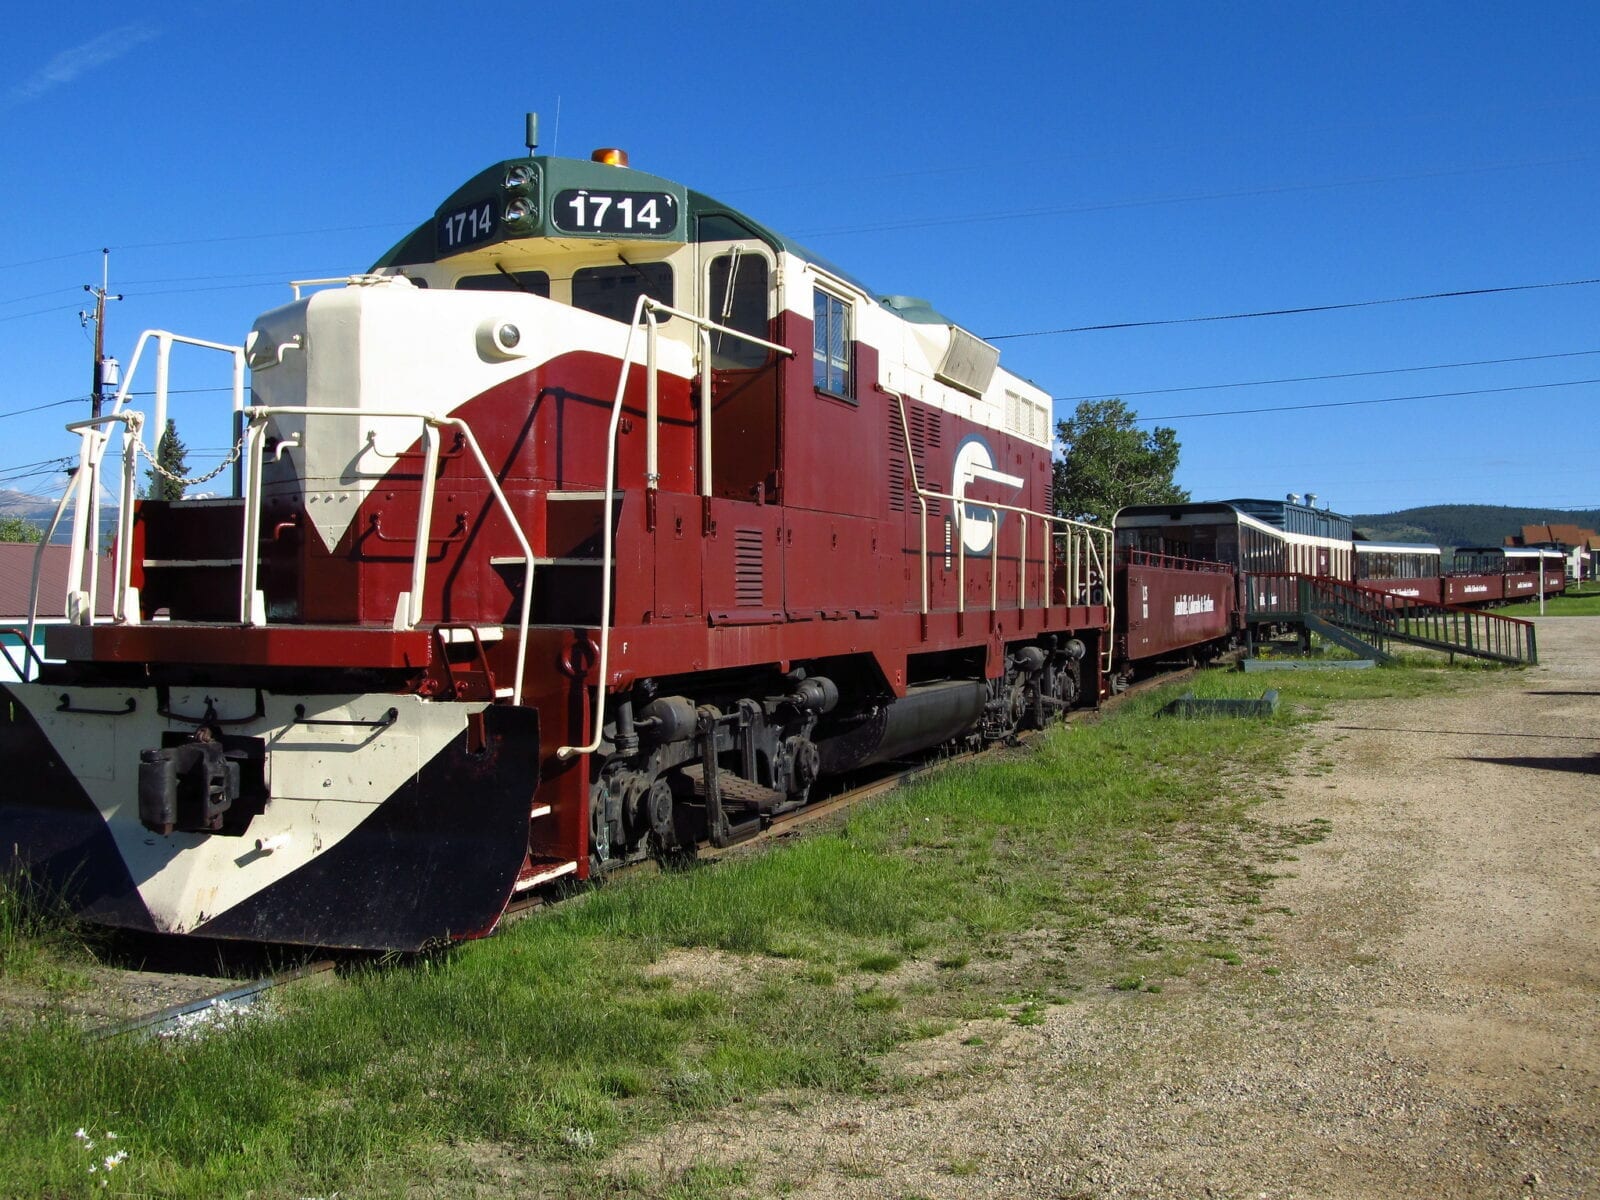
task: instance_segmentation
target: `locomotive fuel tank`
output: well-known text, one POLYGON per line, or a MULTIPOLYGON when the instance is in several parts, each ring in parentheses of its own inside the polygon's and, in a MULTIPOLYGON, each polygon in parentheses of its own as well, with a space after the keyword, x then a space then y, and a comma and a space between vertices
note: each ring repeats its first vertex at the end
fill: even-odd
POLYGON ((949 741, 975 725, 982 714, 989 690, 982 681, 950 680, 910 686, 903 698, 875 707, 865 718, 830 735, 818 734, 821 773, 835 774, 895 759, 949 741))

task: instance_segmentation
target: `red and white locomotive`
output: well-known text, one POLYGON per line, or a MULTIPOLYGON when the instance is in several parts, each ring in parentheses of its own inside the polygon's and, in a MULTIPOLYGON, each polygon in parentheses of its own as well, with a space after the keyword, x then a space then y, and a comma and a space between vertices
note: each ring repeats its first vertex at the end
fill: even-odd
POLYGON ((592 161, 527 156, 478 173, 365 275, 296 286, 293 302, 264 314, 234 356, 239 464, 231 497, 135 503, 133 465, 148 431, 164 427, 168 333, 148 334, 139 349, 159 358, 152 422, 125 406, 136 363, 110 415, 83 424, 71 616, 0 709, 0 842, 92 920, 129 928, 277 942, 404 949, 489 931, 517 893, 706 838, 724 844, 808 797, 814 780, 962 737, 1000 738, 1100 696, 1111 653, 1110 532, 1052 516, 1049 396, 998 366, 998 351, 916 300, 885 298, 736 209, 600 151, 592 161), (122 441, 125 461, 112 612, 94 611, 95 511, 106 448, 122 441))

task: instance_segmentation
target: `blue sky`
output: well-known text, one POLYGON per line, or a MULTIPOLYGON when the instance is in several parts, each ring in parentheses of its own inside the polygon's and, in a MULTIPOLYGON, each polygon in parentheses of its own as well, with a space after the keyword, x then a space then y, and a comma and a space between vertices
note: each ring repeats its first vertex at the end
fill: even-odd
MULTIPOLYGON (((1379 512, 1434 502, 1600 507, 1600 381, 1600 343, 1597 252, 1600 6, 1572 4, 778 4, 230 3, 84 3, 11 13, 0 62, 0 488, 53 494, 52 462, 75 454, 62 422, 85 415, 90 374, 90 343, 76 316, 112 248, 108 349, 126 362, 139 330, 153 327, 238 343, 257 313, 289 299, 286 280, 361 271, 479 168, 522 152, 522 113, 540 111, 543 151, 582 157, 599 145, 626 146, 635 165, 720 197, 809 244, 881 292, 919 295, 979 335, 1005 337, 1002 362, 1062 398, 1116 396, 1176 429, 1184 450, 1177 480, 1199 499, 1312 491, 1343 512, 1379 512), (1302 314, 1062 333, 1046 331, 1363 302, 1493 287, 1523 290, 1302 314)), ((196 389, 174 403, 193 466, 211 465, 226 442, 225 395, 196 389)), ((205 389, 227 381, 202 358, 179 358, 172 386, 205 389)))

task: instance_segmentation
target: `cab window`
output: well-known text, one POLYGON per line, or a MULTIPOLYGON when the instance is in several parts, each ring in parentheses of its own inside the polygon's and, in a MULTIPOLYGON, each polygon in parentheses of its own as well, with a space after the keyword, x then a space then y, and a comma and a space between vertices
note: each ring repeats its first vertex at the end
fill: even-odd
POLYGON ((485 274, 466 276, 458 279, 454 286, 458 290, 493 291, 517 291, 534 294, 548 299, 550 295, 550 277, 545 271, 522 271, 518 272, 485 274))
MULTIPOLYGON (((737 248, 730 253, 717 256, 710 262, 708 318, 717 324, 764 339, 768 339, 768 263, 761 254, 737 248)), ((717 369, 760 367, 766 360, 769 352, 762 347, 739 338, 714 330, 710 337, 713 367, 717 369)))
POLYGON ((816 390, 851 401, 855 398, 852 364, 853 350, 852 313, 850 301, 818 287, 814 292, 814 379, 816 390))
POLYGON ((574 307, 624 322, 633 321, 637 300, 641 294, 666 304, 673 304, 673 273, 670 264, 662 262, 585 267, 575 272, 572 281, 572 303, 574 307))

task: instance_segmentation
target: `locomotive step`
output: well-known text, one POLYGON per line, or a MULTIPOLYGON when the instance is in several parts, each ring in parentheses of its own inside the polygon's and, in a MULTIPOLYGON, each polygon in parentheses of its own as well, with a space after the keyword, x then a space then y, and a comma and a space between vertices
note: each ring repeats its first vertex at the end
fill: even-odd
MULTIPOLYGON (((746 812, 762 815, 771 815, 789 804, 789 798, 784 792, 767 789, 723 769, 718 775, 723 807, 728 812, 746 812)), ((702 768, 697 764, 685 768, 684 773, 694 782, 694 792, 697 802, 703 803, 705 796, 702 768)))
MULTIPOLYGON (((463 626, 443 626, 438 630, 443 641, 450 644, 461 643, 471 643, 473 639, 473 630, 463 626)), ((498 625, 477 626, 477 640, 484 643, 502 640, 505 634, 505 627, 498 625)))
POLYGON ((540 859, 529 858, 524 864, 513 887, 514 892, 520 893, 576 872, 578 863, 570 860, 540 859))

